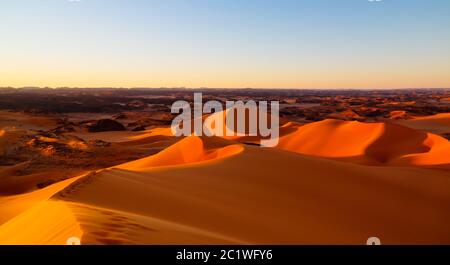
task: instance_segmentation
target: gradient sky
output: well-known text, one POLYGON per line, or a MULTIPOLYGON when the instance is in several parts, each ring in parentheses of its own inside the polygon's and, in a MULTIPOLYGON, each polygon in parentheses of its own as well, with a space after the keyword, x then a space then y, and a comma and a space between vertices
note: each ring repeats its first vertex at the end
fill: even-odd
POLYGON ((415 87, 450 87, 450 0, 384 0, 380 2, 365 0, 299 0, 295 1, 243 0, 81 0, 77 2, 66 0, 0 0, 0 86, 13 86, 132 87, 250 87, 273 88, 392 88, 415 87))

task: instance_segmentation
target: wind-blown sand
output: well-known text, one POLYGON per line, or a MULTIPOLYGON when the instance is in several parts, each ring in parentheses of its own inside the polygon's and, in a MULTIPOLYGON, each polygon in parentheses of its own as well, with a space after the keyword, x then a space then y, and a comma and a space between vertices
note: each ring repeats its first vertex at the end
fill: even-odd
MULTIPOLYGON (((83 244, 178 244, 184 243, 201 244, 207 243, 314 244, 365 244, 368 237, 375 236, 381 238, 383 244, 450 244, 450 174, 448 170, 450 152, 449 141, 437 135, 390 123, 367 123, 331 120, 325 120, 303 126, 293 123, 282 125, 280 143, 277 148, 264 148, 240 143, 240 138, 229 139, 191 136, 180 139, 171 137, 166 129, 146 131, 116 143, 140 148, 155 145, 171 145, 157 154, 130 162, 81 175, 38 190, 12 195, 4 194, 0 196, 0 244, 65 244, 69 237, 78 236, 83 244)), ((0 169, 0 185, 10 185, 12 167, 0 169)))

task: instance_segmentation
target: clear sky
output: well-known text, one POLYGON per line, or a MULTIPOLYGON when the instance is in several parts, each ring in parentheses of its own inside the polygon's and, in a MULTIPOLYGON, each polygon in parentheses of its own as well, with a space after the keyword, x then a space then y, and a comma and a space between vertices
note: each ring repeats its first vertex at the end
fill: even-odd
POLYGON ((0 86, 19 86, 135 87, 243 87, 280 88, 389 88, 412 87, 450 87, 450 0, 383 0, 378 2, 366 0, 298 0, 294 1, 272 0, 29 0, 0 0, 0 86))

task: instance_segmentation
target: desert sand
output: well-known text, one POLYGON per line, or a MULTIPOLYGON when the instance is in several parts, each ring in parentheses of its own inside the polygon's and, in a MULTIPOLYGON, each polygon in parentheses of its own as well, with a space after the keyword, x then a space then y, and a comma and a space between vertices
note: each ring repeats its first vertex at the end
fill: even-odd
MULTIPOLYGON (((275 149, 243 144, 250 139, 188 136, 183 138, 171 137, 170 128, 155 128, 140 132, 115 132, 99 133, 94 136, 130 148, 142 149, 157 147, 163 150, 153 155, 101 169, 82 172, 76 176, 36 190, 33 180, 52 173, 52 170, 21 176, 16 174, 26 163, 0 167, 0 244, 66 244, 67 239, 74 236, 80 238, 82 244, 200 244, 204 243, 225 244, 364 244, 368 237, 376 236, 382 239, 383 244, 450 244, 450 174, 448 170, 450 152, 449 141, 436 134, 389 122, 369 123, 328 119, 304 125, 289 122, 282 125, 280 143, 275 149)), ((4 149, 23 131, 5 126, 0 135, 0 146, 4 149)), ((83 133, 73 132, 82 138, 83 133)))

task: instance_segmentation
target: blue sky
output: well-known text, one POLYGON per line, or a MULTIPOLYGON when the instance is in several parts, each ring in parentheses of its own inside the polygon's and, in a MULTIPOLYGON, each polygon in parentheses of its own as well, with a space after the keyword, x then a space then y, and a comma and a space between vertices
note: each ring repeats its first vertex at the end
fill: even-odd
POLYGON ((82 0, 75 2, 64 0, 1 0, 0 5, 0 86, 62 86, 169 87, 178 86, 193 87, 348 88, 450 87, 450 0, 384 0, 378 3, 365 0, 301 0, 295 1, 239 0, 82 0))

